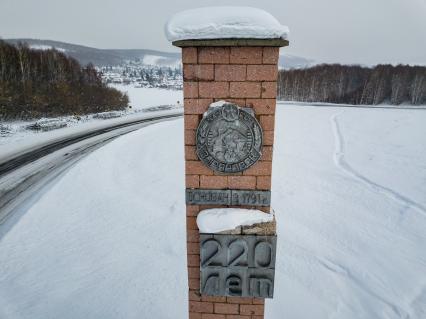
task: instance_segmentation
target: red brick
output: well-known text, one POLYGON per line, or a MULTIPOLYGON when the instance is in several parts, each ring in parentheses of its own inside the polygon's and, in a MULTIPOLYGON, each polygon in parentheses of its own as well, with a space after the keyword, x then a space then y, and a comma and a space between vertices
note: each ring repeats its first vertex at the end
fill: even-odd
POLYGON ((249 297, 227 297, 227 302, 230 303, 248 304, 252 304, 252 302, 253 298, 249 297))
POLYGON ((264 306, 262 305, 241 305, 240 308, 240 314, 245 315, 263 315, 264 313, 264 306))
POLYGON ((203 64, 201 63, 210 64, 229 64, 229 58, 230 52, 229 48, 225 47, 202 47, 198 49, 198 63, 203 64))
POLYGON ((188 160, 198 160, 198 156, 196 155, 195 146, 190 145, 186 145, 188 146, 185 146, 185 159, 188 160))
POLYGON ((187 232, 187 242, 199 243, 200 238, 198 230, 188 229, 187 232))
POLYGON ((250 81, 276 81, 277 79, 278 72, 277 65, 248 65, 247 68, 247 80, 250 81))
POLYGON ((213 99, 185 99, 184 102, 184 111, 185 115, 188 114, 203 114, 208 108, 211 103, 213 103, 213 99))
POLYGON ((187 216, 189 217, 186 217, 186 227, 187 229, 198 230, 198 227, 196 221, 196 217, 191 216, 187 216))
POLYGON ((260 123, 263 130, 274 130, 275 116, 273 115, 263 115, 261 116, 260 117, 260 123))
POLYGON ((199 313, 189 312, 189 319, 202 319, 201 314, 202 313, 199 313))
POLYGON ((189 311, 192 312, 211 313, 213 313, 213 303, 207 302, 201 302, 193 301, 189 301, 189 311))
POLYGON ((200 287, 200 279, 196 279, 190 278, 188 279, 188 283, 189 289, 190 289, 194 290, 199 291, 200 287))
POLYGON ((201 318, 204 319, 226 319, 225 315, 213 314, 205 314, 203 313, 201 318))
POLYGON ((186 161, 185 164, 186 170, 186 174, 191 175, 191 174, 196 175, 213 175, 213 171, 204 165, 202 162, 198 161, 186 161))
POLYGON ((237 304, 219 303, 215 303, 214 306, 214 311, 215 313, 224 314, 238 314, 239 312, 239 305, 237 304))
POLYGON ((245 175, 254 176, 260 176, 271 175, 272 167, 272 162, 268 161, 259 161, 245 171, 244 172, 243 174, 245 175))
POLYGON ((227 82, 217 82, 213 81, 211 82, 200 82, 199 85, 199 91, 200 97, 205 98, 225 98, 229 96, 229 83, 227 82))
POLYGON ((227 208, 227 206, 225 205, 199 205, 200 212, 202 210, 214 208, 227 208))
POLYGON ((261 87, 262 95, 261 93, 262 98, 276 98, 277 94, 277 82, 275 81, 271 82, 262 82, 262 89, 261 87))
POLYGON ((245 81, 246 77, 246 66, 244 65, 215 65, 215 81, 245 81))
POLYGON ((259 189, 266 190, 271 189, 271 176, 257 176, 257 181, 256 188, 259 189))
POLYGON ((183 84, 183 92, 184 98, 198 98, 198 82, 186 82, 186 80, 183 84))
POLYGON ((213 65, 201 64, 184 64, 183 67, 183 74, 184 80, 213 80, 214 78, 214 67, 213 65))
POLYGON ((188 255, 198 255, 199 257, 200 252, 199 243, 194 243, 190 242, 188 243, 187 244, 187 251, 188 255))
POLYGON ((272 161, 272 158, 273 150, 272 146, 264 146, 262 149, 262 155, 261 160, 264 161, 272 161))
POLYGON ((279 48, 277 47, 264 47, 263 50, 263 64, 277 64, 279 59, 279 48))
POLYGON ((247 99, 246 102, 247 106, 252 107, 254 110, 256 115, 271 115, 275 114, 276 103, 276 99, 247 99))
POLYGON ((185 146, 186 145, 195 145, 195 134, 196 136, 195 130, 185 130, 184 135, 185 146))
POLYGON ((263 145, 267 146, 272 145, 273 145, 274 141, 274 131, 265 131, 264 129, 263 134, 263 145))
POLYGON ((270 206, 263 206, 261 207, 256 207, 256 209, 260 210, 266 213, 270 213, 270 206))
POLYGON ((202 301, 213 302, 226 302, 226 297, 222 296, 202 296, 202 301))
POLYGON ((187 255, 187 265, 190 266, 199 266, 200 264, 200 256, 196 254, 191 254, 193 255, 187 255))
POLYGON ((184 128, 187 129, 197 129, 199 122, 199 115, 189 115, 189 114, 184 116, 184 128))
POLYGON ((227 314, 226 319, 252 319, 252 317, 251 316, 241 315, 228 315, 227 314))
POLYGON ((193 290, 189 290, 188 295, 189 300, 196 301, 201 301, 201 296, 198 291, 193 290))
POLYGON ((185 176, 186 188, 199 188, 200 184, 199 183, 199 175, 187 175, 185 176))
POLYGON ((186 208, 186 216, 197 216, 199 211, 200 211, 200 209, 198 205, 187 205, 186 208))
POLYGON ((253 304, 257 304, 264 305, 265 303, 265 299, 259 298, 253 298, 253 304))
POLYGON ((200 187, 203 188, 219 189, 223 189, 228 187, 228 181, 227 176, 202 176, 204 175, 200 176, 200 187))
POLYGON ((197 63, 197 48, 193 47, 184 47, 186 48, 182 48, 182 62, 185 63, 197 63))
POLYGON ((188 278, 199 279, 200 279, 200 268, 198 267, 188 267, 188 278))
POLYGON ((252 176, 228 176, 228 187, 232 189, 255 189, 256 185, 256 177, 252 176))
POLYGON ((262 47, 231 47, 230 62, 230 63, 237 64, 262 64, 262 47))
POLYGON ((260 82, 230 82, 230 96, 236 98, 253 98, 260 97, 261 93, 261 86, 260 82))

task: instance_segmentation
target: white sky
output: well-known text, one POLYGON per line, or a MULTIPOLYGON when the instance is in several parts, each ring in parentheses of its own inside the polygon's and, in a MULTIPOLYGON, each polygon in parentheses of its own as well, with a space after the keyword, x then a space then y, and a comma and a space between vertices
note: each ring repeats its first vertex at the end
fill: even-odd
POLYGON ((194 0, 150 0, 0 0, 0 38, 27 38, 50 39, 101 48, 146 48, 167 51, 177 51, 166 40, 164 34, 164 24, 173 13, 190 8, 219 5, 244 5, 261 8, 271 13, 282 23, 290 27, 290 46, 282 52, 306 57, 321 62, 333 62, 371 64, 382 63, 419 63, 426 64, 426 0, 268 0, 248 1, 194 0))

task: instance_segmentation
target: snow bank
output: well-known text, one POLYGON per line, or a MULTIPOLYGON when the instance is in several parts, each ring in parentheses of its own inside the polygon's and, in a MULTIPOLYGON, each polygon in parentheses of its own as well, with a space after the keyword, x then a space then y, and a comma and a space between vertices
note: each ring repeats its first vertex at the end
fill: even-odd
POLYGON ((289 30, 287 26, 282 25, 269 13, 257 8, 224 6, 225 7, 208 7, 188 10, 175 14, 167 23, 165 27, 166 36, 169 41, 173 41, 195 39, 243 38, 261 38, 263 39, 276 38, 288 39, 289 30))
POLYGON ((272 222, 274 217, 273 214, 265 213, 259 210, 234 208, 218 208, 216 209, 208 209, 200 212, 197 217, 197 224, 201 233, 216 233, 228 230, 232 230, 240 226, 249 226, 260 223, 272 222))

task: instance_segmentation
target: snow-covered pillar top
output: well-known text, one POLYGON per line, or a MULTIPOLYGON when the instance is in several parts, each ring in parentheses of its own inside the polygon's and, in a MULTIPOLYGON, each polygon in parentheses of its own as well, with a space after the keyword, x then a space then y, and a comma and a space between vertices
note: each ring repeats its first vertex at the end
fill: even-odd
POLYGON ((185 11, 172 16, 165 29, 167 37, 174 45, 182 48, 184 109, 184 122, 187 249, 189 312, 189 319, 204 318, 218 319, 226 317, 264 318, 264 298, 272 298, 273 294, 275 243, 276 238, 275 219, 270 214, 270 201, 279 51, 279 47, 288 45, 288 28, 282 25, 270 14, 262 10, 244 7, 212 7, 185 11), (234 275, 233 264, 225 257, 235 252, 226 244, 221 245, 220 260, 205 261, 206 253, 210 248, 211 227, 204 229, 198 229, 197 218, 199 212, 210 208, 220 209, 209 214, 218 217, 227 230, 231 224, 233 229, 221 238, 229 243, 228 234, 241 245, 246 241, 251 243, 240 257, 244 259, 243 254, 265 257, 268 261, 240 271, 240 277, 234 275), (245 223, 227 223, 222 208, 232 222, 237 215, 245 219, 256 216, 255 221, 260 216, 260 224, 249 226, 245 223), (257 246, 254 241, 258 237, 271 242, 257 246), (200 240, 203 261, 200 268, 200 240), (221 264, 220 271, 212 266, 221 264), (221 275, 209 271, 218 270, 221 275), (229 211, 234 206, 236 211, 229 211), (266 270, 261 265, 268 265, 266 270))
POLYGON ((207 7, 196 9, 188 10, 175 14, 168 22, 165 27, 166 38, 174 45, 179 47, 204 46, 262 46, 283 47, 289 44, 288 39, 289 31, 288 27, 280 24, 272 15, 265 11, 260 9, 248 7, 207 7))

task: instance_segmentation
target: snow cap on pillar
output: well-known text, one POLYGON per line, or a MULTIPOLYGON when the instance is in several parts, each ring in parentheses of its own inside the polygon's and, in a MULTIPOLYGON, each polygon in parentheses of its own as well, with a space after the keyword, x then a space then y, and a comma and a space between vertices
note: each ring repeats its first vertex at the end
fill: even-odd
POLYGON ((177 46, 194 46, 198 45, 219 46, 275 46, 279 47, 288 45, 288 39, 289 31, 288 27, 280 24, 278 20, 269 13, 260 9, 249 7, 222 6, 224 7, 208 7, 188 10, 180 12, 171 17, 165 26, 165 31, 167 39, 177 46))

